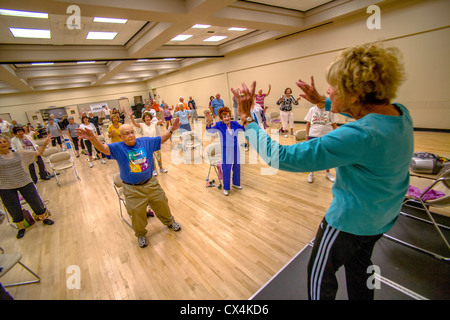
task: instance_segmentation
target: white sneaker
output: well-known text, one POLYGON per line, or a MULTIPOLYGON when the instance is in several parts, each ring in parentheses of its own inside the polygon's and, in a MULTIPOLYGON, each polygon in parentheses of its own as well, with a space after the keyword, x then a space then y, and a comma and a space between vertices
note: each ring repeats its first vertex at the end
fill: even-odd
POLYGON ((286 138, 288 138, 288 135, 286 134, 283 136, 286 138))
POLYGON ((89 167, 92 168, 93 167, 93 163, 91 162, 89 162, 89 167))
POLYGON ((106 162, 103 158, 101 161, 102 164, 106 164, 106 162))
POLYGON ((163 173, 167 173, 168 171, 168 170, 164 168, 160 168, 160 172, 163 173))
POLYGON ((310 172, 307 179, 308 183, 312 183, 314 179, 314 175, 313 172, 310 172))
POLYGON ((153 173, 154 176, 157 176, 158 174, 157 170, 154 170, 153 173))
POLYGON ((242 190, 242 186, 233 185, 231 186, 239 190, 242 190))
POLYGON ((326 173, 326 177, 330 182, 334 182, 335 181, 335 177, 330 173, 328 172, 326 173))
POLYGON ((229 195, 229 191, 224 189, 223 192, 224 195, 227 196, 229 195))

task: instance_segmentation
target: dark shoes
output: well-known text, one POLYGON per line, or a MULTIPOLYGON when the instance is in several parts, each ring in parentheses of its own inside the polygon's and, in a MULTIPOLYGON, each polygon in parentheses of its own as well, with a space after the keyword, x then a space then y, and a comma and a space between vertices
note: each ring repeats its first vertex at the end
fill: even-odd
POLYGON ((25 233, 25 229, 19 229, 19 230, 17 234, 16 238, 19 239, 23 237, 25 233))

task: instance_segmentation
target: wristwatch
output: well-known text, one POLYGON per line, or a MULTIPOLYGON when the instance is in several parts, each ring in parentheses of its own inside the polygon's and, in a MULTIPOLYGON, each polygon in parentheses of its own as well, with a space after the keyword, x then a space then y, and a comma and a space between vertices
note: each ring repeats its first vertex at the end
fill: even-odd
POLYGON ((245 125, 250 123, 254 121, 254 119, 252 117, 248 116, 245 120, 243 124, 245 127, 245 125))

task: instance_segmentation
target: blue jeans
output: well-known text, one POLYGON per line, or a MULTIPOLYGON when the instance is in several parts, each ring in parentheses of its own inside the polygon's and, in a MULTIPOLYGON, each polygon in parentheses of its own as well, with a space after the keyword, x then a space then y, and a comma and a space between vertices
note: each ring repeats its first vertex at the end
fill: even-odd
POLYGON ((40 215, 46 213, 46 208, 38 193, 34 184, 30 183, 22 187, 14 189, 0 189, 0 197, 8 212, 12 218, 14 223, 18 223, 24 220, 24 219, 18 193, 19 192, 25 200, 30 206, 36 215, 40 215))

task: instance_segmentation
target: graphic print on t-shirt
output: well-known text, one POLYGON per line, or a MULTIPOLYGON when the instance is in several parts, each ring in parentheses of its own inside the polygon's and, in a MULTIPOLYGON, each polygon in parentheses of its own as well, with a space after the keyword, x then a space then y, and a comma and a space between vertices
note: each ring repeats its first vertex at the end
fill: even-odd
POLYGON ((129 151, 127 154, 128 159, 130 167, 130 173, 140 173, 145 171, 149 169, 149 165, 146 150, 145 152, 144 148, 138 148, 140 149, 129 151))

